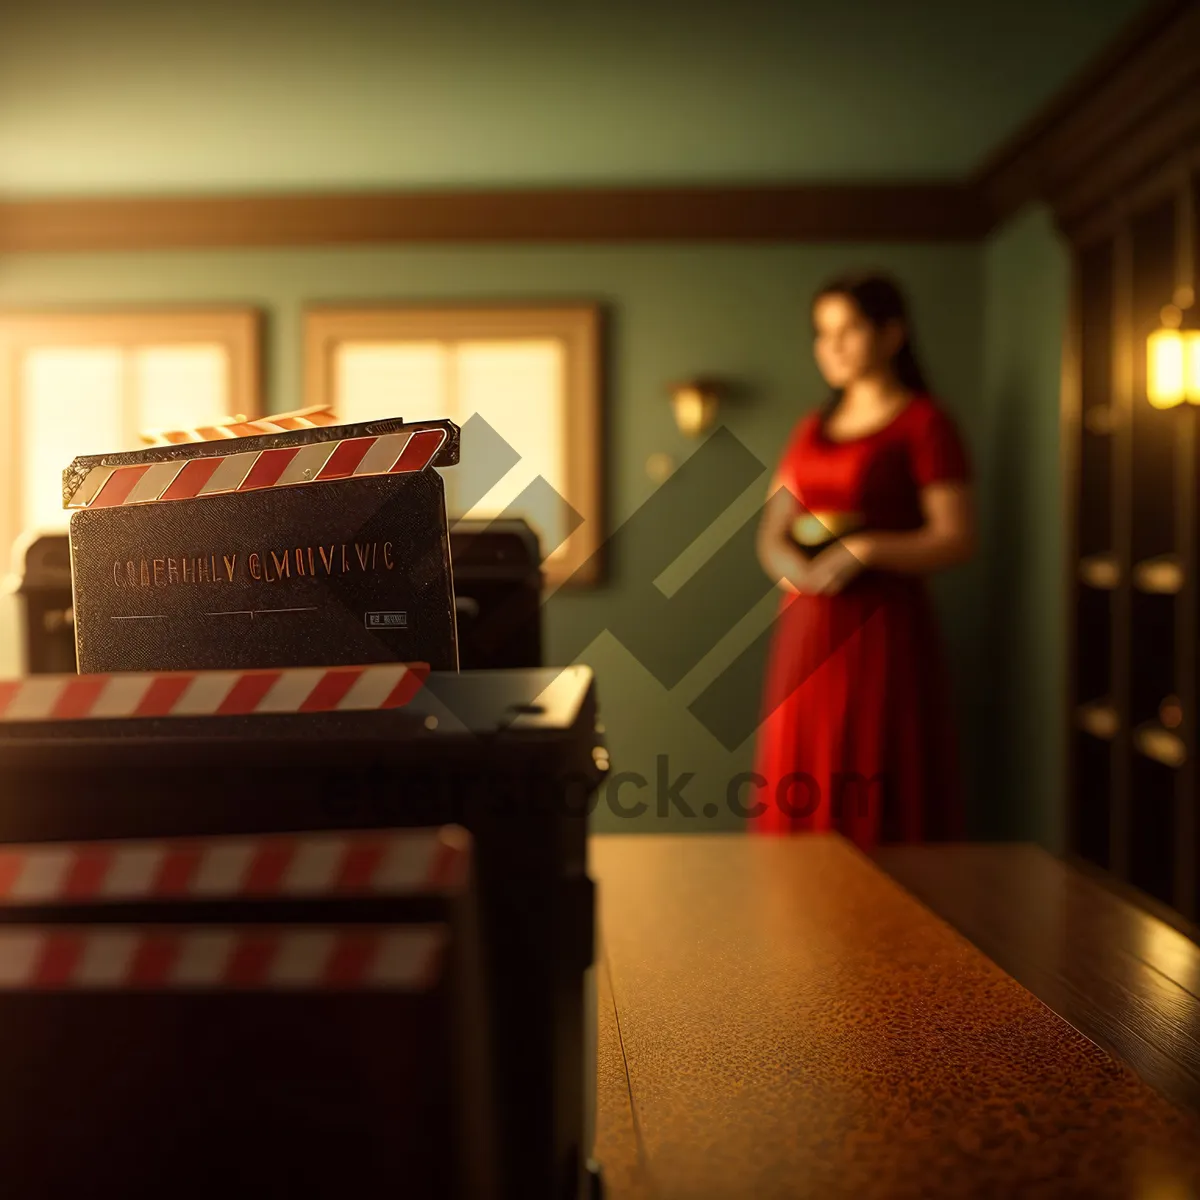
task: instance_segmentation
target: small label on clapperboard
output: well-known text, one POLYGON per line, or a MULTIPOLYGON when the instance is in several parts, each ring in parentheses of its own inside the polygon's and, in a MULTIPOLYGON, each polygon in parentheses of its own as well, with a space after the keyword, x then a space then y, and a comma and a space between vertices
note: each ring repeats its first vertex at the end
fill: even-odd
POLYGON ((369 612, 364 615, 366 628, 376 629, 391 628, 406 628, 408 624, 407 612, 369 612))

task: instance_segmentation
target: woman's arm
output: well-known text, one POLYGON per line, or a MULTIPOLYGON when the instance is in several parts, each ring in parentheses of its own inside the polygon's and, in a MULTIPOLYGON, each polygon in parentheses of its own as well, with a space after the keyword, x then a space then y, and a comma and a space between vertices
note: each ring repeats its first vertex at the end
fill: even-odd
POLYGON ((784 486, 773 486, 760 519, 756 540, 757 557, 763 569, 772 582, 791 593, 800 590, 807 565, 807 559, 792 543, 788 535, 788 530, 797 510, 797 502, 784 486))
POLYGON ((927 574, 964 562, 973 556, 977 544, 972 491, 965 484, 939 483, 922 489, 921 500, 925 521, 921 528, 915 531, 850 534, 823 551, 814 559, 800 583, 801 590, 822 594, 837 594, 864 569, 871 568, 909 574, 927 574))
POLYGON ((972 489, 962 483, 937 483, 922 489, 921 502, 925 520, 922 528, 909 532, 882 532, 851 535, 843 539, 844 545, 864 567, 914 574, 930 573, 965 562, 975 554, 977 538, 972 489))

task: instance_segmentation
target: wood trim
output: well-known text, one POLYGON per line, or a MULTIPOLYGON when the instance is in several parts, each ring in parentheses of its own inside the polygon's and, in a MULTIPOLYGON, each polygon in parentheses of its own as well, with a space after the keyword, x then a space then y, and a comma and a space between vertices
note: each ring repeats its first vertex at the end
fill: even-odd
MULTIPOLYGON (((5 575, 20 576, 24 564, 15 561, 18 548, 16 544, 20 535, 19 516, 22 508, 21 481, 18 471, 6 470, 0 484, 0 553, 3 557, 0 565, 5 575)), ((19 405, 16 401, 21 388, 19 355, 10 351, 0 330, 0 418, 11 454, 16 454, 21 444, 20 437, 19 405)), ((27 640, 20 636, 19 641, 23 643, 27 640)), ((22 656, 28 649, 23 646, 22 656)))
POLYGON ((1079 653, 1076 634, 1081 584, 1079 570, 1080 547, 1079 520, 1083 407, 1082 384, 1082 328, 1083 318, 1082 275, 1079 257, 1074 255, 1070 264, 1067 316, 1062 335, 1062 351, 1060 368, 1059 455, 1063 491, 1060 515, 1064 555, 1060 580, 1064 598, 1060 620, 1066 659, 1062 691, 1064 721, 1058 729, 1064 756, 1063 784, 1066 797, 1066 811, 1060 815, 1059 826, 1060 843, 1073 848, 1081 843, 1078 750, 1077 746, 1078 706, 1095 699, 1079 695, 1078 678, 1079 653))
MULTIPOLYGON (((583 518, 583 524, 574 537, 580 537, 590 523, 592 533, 581 538, 583 546, 573 551, 568 540, 568 556, 573 565, 569 574, 563 571, 563 579, 573 584, 595 585, 603 574, 602 556, 604 551, 606 529, 601 472, 605 463, 603 449, 606 444, 602 422, 600 351, 600 317, 598 308, 579 309, 567 338, 566 369, 568 373, 566 392, 568 399, 566 454, 573 495, 569 498, 583 518), (576 497, 581 499, 583 507, 576 505, 576 497)), ((547 583, 554 581, 549 571, 547 583)))
MULTIPOLYGON (((1180 602, 1185 606, 1185 641, 1180 653, 1190 653, 1191 671, 1180 694, 1183 710, 1182 733, 1189 749, 1189 766, 1179 781, 1181 792, 1177 797, 1179 824, 1177 830, 1182 854, 1190 855, 1190 863, 1181 866, 1177 885, 1184 894, 1184 902, 1179 906, 1186 919, 1194 925, 1200 918, 1200 815, 1196 810, 1197 760, 1200 756, 1200 687, 1197 680, 1197 655, 1200 651, 1200 618, 1196 607, 1200 600, 1200 513, 1195 494, 1189 497, 1190 513, 1189 543, 1184 558, 1186 579, 1185 590, 1180 602)), ((1200 159, 1199 155, 1183 184, 1179 284, 1194 291, 1200 279, 1200 159)), ((1200 478, 1200 418, 1192 416, 1192 487, 1200 478)))
MULTIPOLYGON (((1197 877, 1200 865, 1197 860, 1196 781, 1197 623, 1197 520, 1196 489, 1198 480, 1197 447, 1198 428, 1195 409, 1190 404, 1181 416, 1182 433, 1177 442, 1176 515, 1178 520, 1176 554, 1181 579, 1175 607, 1176 666, 1176 693, 1180 699, 1183 720, 1177 732, 1184 746, 1184 761, 1176 781, 1174 905, 1189 921, 1197 919, 1197 877)), ((1194 286, 1194 256, 1196 217, 1192 179, 1189 171, 1178 180, 1176 247, 1176 284, 1180 289, 1194 286)))
MULTIPOLYGON (((1177 153, 1154 170, 1140 176, 1137 182, 1124 188, 1121 193, 1123 209, 1131 215, 1135 216, 1177 194, 1184 180, 1200 169, 1200 146, 1196 150, 1177 153)), ((1076 247, 1081 249, 1100 241, 1108 240, 1114 237, 1119 227, 1120 219, 1114 206, 1108 205, 1102 208, 1089 210, 1076 220, 1066 209, 1060 208, 1060 224, 1076 247)))
POLYGON ((1113 594, 1111 634, 1112 642, 1112 695, 1119 722, 1118 733, 1112 744, 1111 799, 1109 842, 1109 860, 1113 871, 1121 879, 1129 878, 1129 835, 1131 816, 1130 783, 1133 748, 1131 727, 1132 503, 1133 461, 1132 432, 1132 409, 1134 398, 1132 236, 1127 217, 1122 211, 1122 226, 1114 245, 1111 402, 1120 414, 1113 442, 1112 461, 1112 516, 1113 548, 1121 574, 1121 582, 1113 594))
POLYGON ((958 182, 707 187, 355 193, 157 198, 15 199, 0 201, 0 252, 114 251, 232 247, 444 242, 801 241, 844 239, 911 241, 975 240, 986 224, 974 189, 958 182))
POLYGON ((1200 945, 1200 926, 1185 917, 1177 910, 1075 853, 1069 852, 1060 857, 1062 862, 1104 888, 1113 895, 1144 911, 1186 937, 1200 945))
POLYGON ((333 369, 336 346, 346 341, 430 340, 443 341, 504 338, 556 339, 565 347, 568 403, 564 431, 568 480, 565 497, 584 520, 567 540, 561 557, 544 564, 545 581, 548 587, 593 585, 601 581, 605 525, 603 482, 606 461, 602 395, 600 310, 593 304, 572 304, 537 308, 512 306, 478 307, 433 307, 383 303, 348 307, 314 306, 303 317, 304 392, 306 405, 336 406, 333 369))
POLYGON ((1153 206, 1178 189, 1179 175, 1188 173, 1200 159, 1200 154, 1189 145, 1194 139, 1200 146, 1200 79, 1145 128, 1111 145, 1102 157, 1093 161, 1067 182, 1054 182, 1046 192, 1063 230, 1074 239, 1076 228, 1092 221, 1114 195, 1121 194, 1131 214, 1153 206))
POLYGON ((1054 135, 1055 131, 1105 88, 1115 73, 1150 44, 1191 6, 1192 0, 1158 0, 1137 14, 1100 55, 1085 65, 1073 79, 985 157, 976 170, 975 179, 987 189, 989 202, 1001 210, 997 215, 1008 215, 1023 203, 1030 169, 1035 165, 1033 152, 1054 135))
POLYGON ((1194 492, 1197 480, 1196 461, 1196 412, 1190 405, 1183 415, 1183 431, 1177 443, 1177 512, 1181 585, 1175 603, 1175 633, 1176 641, 1175 690, 1180 698, 1183 720, 1177 734, 1184 749, 1184 761, 1176 782, 1174 891, 1175 905, 1188 919, 1195 920, 1196 846, 1195 797, 1196 757, 1195 721, 1196 623, 1195 553, 1196 519, 1194 492))
POLYGON ((1047 199, 1067 216, 1067 224, 1077 223, 1108 200, 1115 188, 1156 165, 1158 160, 1200 133, 1200 8, 1193 0, 1161 0, 1131 22, 1122 35, 1022 129, 986 159, 971 177, 992 224, 999 224, 1033 199, 1047 199))

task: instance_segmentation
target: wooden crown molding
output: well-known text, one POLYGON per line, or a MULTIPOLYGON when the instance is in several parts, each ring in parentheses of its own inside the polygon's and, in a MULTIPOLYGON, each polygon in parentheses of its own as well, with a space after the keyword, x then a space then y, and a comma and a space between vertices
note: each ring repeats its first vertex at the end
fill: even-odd
POLYGON ((1161 0, 1139 15, 1113 44, 1016 135, 987 158, 971 179, 993 227, 1035 199, 1050 203, 1062 228, 1070 235, 1140 179, 1155 171, 1185 169, 1193 149, 1200 144, 1200 4, 1195 0, 1161 0))
POLYGON ((957 241, 978 239, 1033 199, 1048 200, 1069 233, 1130 182, 1200 140, 1200 0, 1161 0, 1131 23, 1117 41, 1029 123, 962 182, 762 185, 318 194, 0 200, 0 253, 198 249, 369 244, 663 242, 957 241))
POLYGON ((0 202, 0 252, 108 251, 392 243, 535 243, 649 241, 970 240, 982 232, 982 216, 974 190, 959 184, 890 184, 830 185, 380 193, 184 198, 17 199, 0 202))

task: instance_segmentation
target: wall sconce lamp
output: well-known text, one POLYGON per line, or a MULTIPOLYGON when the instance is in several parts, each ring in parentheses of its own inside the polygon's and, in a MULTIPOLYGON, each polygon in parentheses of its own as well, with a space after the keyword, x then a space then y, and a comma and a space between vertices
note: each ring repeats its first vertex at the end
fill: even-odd
POLYGON ((694 379, 677 384, 672 388, 671 401, 676 423, 681 433, 688 438, 698 437, 712 426, 718 410, 721 389, 715 381, 707 379, 694 379))
POLYGON ((1175 407, 1185 401, 1200 406, 1200 329, 1184 318, 1190 314, 1193 297, 1190 289, 1180 289, 1176 296, 1177 301, 1187 301, 1165 306, 1160 313, 1161 326, 1147 338, 1147 398, 1152 406, 1162 409, 1175 407))

